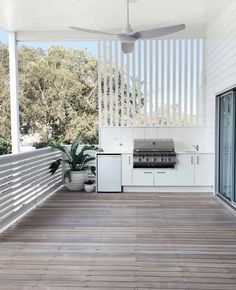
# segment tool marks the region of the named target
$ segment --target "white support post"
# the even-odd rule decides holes
[[[18,59],[17,50],[16,33],[14,32],[9,32],[9,56],[10,78],[10,89],[11,111],[11,131],[12,153],[16,154],[20,152],[20,135],[19,114],[19,99],[18,78]]]

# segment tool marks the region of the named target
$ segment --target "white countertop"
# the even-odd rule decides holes
[[[214,152],[206,151],[192,151],[185,150],[181,151],[176,151],[176,154],[189,154],[187,155],[196,154],[214,154]],[[103,155],[108,154],[133,154],[133,151],[108,151],[104,152],[99,152],[96,154],[105,154]]]

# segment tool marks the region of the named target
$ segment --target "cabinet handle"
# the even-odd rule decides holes
[[[166,174],[166,172],[155,172],[158,174]]]
[[[144,174],[152,174],[152,172],[144,172]]]
[[[197,156],[197,163],[199,166],[199,156]]]
[[[129,165],[131,165],[131,157],[129,155]]]
[[[193,166],[193,156],[191,156],[191,163]]]

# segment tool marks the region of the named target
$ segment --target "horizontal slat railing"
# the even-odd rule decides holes
[[[59,169],[54,175],[51,175],[48,169],[51,162],[62,156],[61,152],[50,148],[45,148],[30,152],[13,155],[0,156],[0,231],[31,208],[37,205],[48,196],[59,189],[63,183],[63,176],[61,166]]]

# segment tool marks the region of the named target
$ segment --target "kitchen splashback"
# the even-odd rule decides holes
[[[135,128],[111,127],[100,127],[100,145],[104,151],[111,152],[117,152],[132,151],[134,139],[141,138],[141,139],[146,138],[148,139],[153,138],[173,138],[175,145],[176,152],[177,151],[192,150],[192,145],[197,144],[199,145],[201,151],[209,150],[214,151],[210,148],[206,148],[205,139],[206,141],[205,128],[199,128],[201,127],[193,128],[143,128],[139,127]]]

